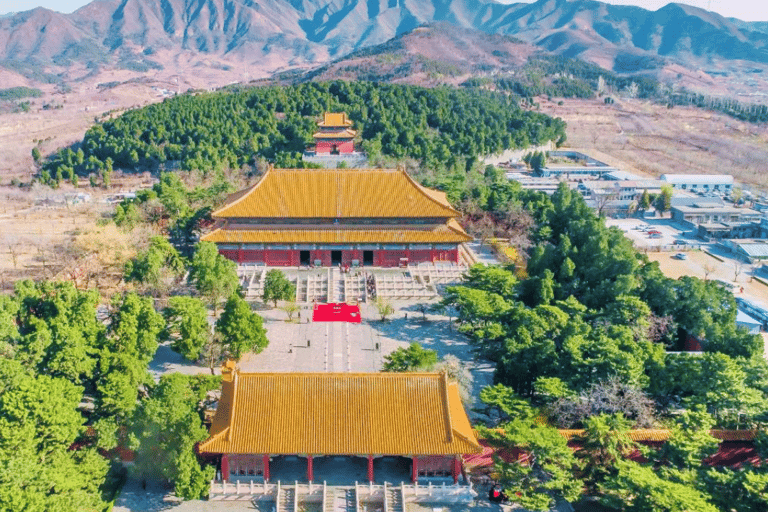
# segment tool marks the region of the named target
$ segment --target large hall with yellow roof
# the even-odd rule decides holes
[[[472,240],[456,220],[460,213],[451,206],[444,193],[421,186],[402,169],[276,169],[270,168],[257,183],[230,196],[222,207],[212,214],[216,222],[215,229],[201,239],[216,244],[221,254],[238,263],[257,263],[269,266],[359,266],[394,267],[423,262],[459,262],[459,244]]]

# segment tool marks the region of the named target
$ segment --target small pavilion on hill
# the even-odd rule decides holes
[[[458,245],[471,239],[455,219],[460,215],[449,203],[444,193],[421,186],[402,169],[269,169],[258,183],[229,197],[224,205],[212,214],[217,223],[216,228],[201,239],[217,244],[220,253],[232,260],[241,263],[262,263],[270,266],[335,265],[393,267],[408,263],[444,261],[458,263]]]
[[[351,129],[353,122],[347,118],[346,113],[330,113],[326,112],[322,121],[318,122],[318,130],[313,136],[315,143],[315,152],[319,155],[325,154],[336,155],[354,153],[354,139],[356,135],[356,131]]]
[[[221,479],[229,482],[278,480],[281,476],[273,474],[273,467],[285,469],[287,461],[311,482],[338,476],[340,460],[350,467],[367,467],[368,481],[387,479],[386,475],[376,475],[374,460],[380,469],[387,459],[406,465],[413,481],[439,479],[458,481],[462,476],[462,455],[482,452],[463,406],[457,385],[448,381],[446,374],[388,373],[240,373],[230,361],[223,369],[222,394],[211,426],[209,438],[198,446],[201,455],[220,458]],[[334,475],[323,474],[323,468],[334,462]]]

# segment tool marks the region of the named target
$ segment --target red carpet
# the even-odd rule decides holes
[[[361,323],[360,307],[356,305],[350,305],[343,303],[331,303],[329,304],[319,304],[314,307],[313,314],[313,321],[318,322],[340,322]]]

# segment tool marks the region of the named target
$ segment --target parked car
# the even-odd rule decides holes
[[[649,236],[647,237],[654,239],[659,239],[663,237],[663,235],[659,232],[649,232]]]
[[[685,253],[677,253],[672,257],[679,260],[686,260],[688,259],[688,255]]]

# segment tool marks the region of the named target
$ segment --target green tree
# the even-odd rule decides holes
[[[511,463],[496,457],[494,465],[498,475],[498,480],[510,500],[529,510],[548,510],[555,505],[557,498],[575,502],[583,493],[583,483],[574,476],[580,469],[580,465],[566,440],[557,429],[542,424],[532,417],[517,418],[503,426],[502,433],[486,431],[489,439],[497,446],[511,450],[521,450],[526,454]]]
[[[296,290],[295,286],[285,275],[280,269],[272,269],[267,272],[265,279],[263,293],[263,300],[266,302],[272,301],[276,308],[278,300],[292,300],[295,298]]]
[[[589,483],[593,486],[599,484],[609,477],[615,475],[619,462],[625,460],[638,446],[629,438],[629,430],[632,424],[620,414],[600,414],[589,418],[585,421],[585,425],[581,449],[578,454],[585,465],[585,474]]]
[[[675,423],[672,427],[670,439],[665,443],[660,451],[660,458],[675,467],[682,470],[690,470],[699,468],[703,459],[712,455],[717,451],[719,442],[709,433],[716,423],[702,405],[690,410],[683,411],[680,415],[675,417]]]
[[[423,348],[420,344],[413,342],[406,348],[400,347],[384,357],[384,362],[382,366],[382,371],[389,372],[400,372],[427,371],[431,370],[438,361],[437,352],[433,350]]]
[[[134,433],[138,442],[136,453],[136,467],[140,474],[164,479],[174,484],[176,495],[184,499],[199,499],[205,496],[215,472],[213,466],[203,466],[195,454],[195,444],[206,439],[209,435],[202,421],[202,405],[207,391],[219,388],[219,379],[215,377],[189,376],[178,374],[165,375],[137,410],[134,421]]]
[[[222,300],[232,295],[239,287],[239,281],[236,271],[236,264],[219,253],[215,244],[208,242],[200,242],[190,264],[189,273],[189,281],[193,283],[200,294],[207,299],[214,309],[214,316],[216,316],[218,305]]]
[[[157,349],[159,336],[165,325],[163,317],[155,311],[152,300],[129,292],[121,297],[116,297],[112,302],[111,320],[105,342],[101,351],[98,368],[97,393],[97,409],[101,414],[116,415],[123,419],[128,417],[136,408],[140,386],[149,384],[153,381],[147,370],[148,363],[152,360]]]
[[[125,274],[125,280],[138,282],[158,290],[167,290],[172,280],[177,281],[182,277],[185,271],[184,261],[176,250],[165,237],[156,236],[151,238],[148,249],[139,253],[136,257],[126,263]]]
[[[71,448],[82,432],[84,419],[77,409],[84,389],[64,379],[43,375],[35,376],[26,369],[22,363],[0,357],[0,510],[53,510],[67,512],[78,512],[84,510],[101,510],[106,507],[100,489],[108,472],[108,462],[92,448]]]
[[[615,510],[630,512],[688,512],[692,511],[703,512],[717,512],[717,508],[708,501],[708,497],[694,487],[664,479],[651,466],[644,466],[631,461],[622,460],[617,462],[615,474],[608,477],[599,487],[602,494],[601,502]]]
[[[31,154],[33,161],[37,164],[39,164],[41,160],[42,156],[40,151],[38,147],[33,147]]]
[[[739,512],[752,512],[768,510],[768,472],[764,466],[758,468],[748,466],[735,469],[723,467],[711,468],[701,472],[700,488],[712,497],[712,502],[718,509]]]
[[[43,282],[19,281],[15,287],[15,297],[18,304],[18,327],[19,339],[16,345],[16,358],[41,373],[64,377],[74,383],[84,384],[92,380],[105,329],[96,317],[96,308],[99,299],[96,291],[78,291],[71,282]]]
[[[646,210],[650,207],[651,203],[650,195],[649,194],[647,189],[644,189],[640,199],[640,205],[641,209]]]
[[[172,348],[188,359],[193,361],[197,359],[206,343],[210,341],[212,334],[212,328],[208,321],[208,311],[201,299],[179,296],[169,298],[169,304],[163,313],[167,323],[163,336],[164,339],[170,339]]]
[[[253,351],[257,353],[264,349],[268,343],[261,316],[251,310],[251,306],[237,294],[233,294],[226,303],[221,316],[218,320],[215,328],[229,354],[237,360],[245,353]]]
[[[293,316],[298,312],[300,308],[295,301],[287,301],[281,308],[281,310],[285,311],[287,315],[289,322],[293,320]]]
[[[390,302],[385,298],[377,295],[375,302],[375,306],[381,318],[381,321],[385,321],[388,316],[394,313],[394,308]]]
[[[673,188],[669,185],[663,185],[660,193],[657,198],[654,206],[659,212],[663,213],[670,210],[671,206],[671,201],[673,194]]]

